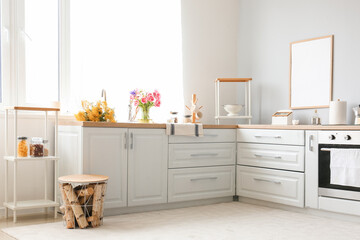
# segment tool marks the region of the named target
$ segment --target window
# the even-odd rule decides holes
[[[59,9],[58,4],[58,0],[1,0],[1,92],[0,96],[2,101],[8,105],[37,105],[59,100],[59,60],[58,62],[59,54],[58,13]]]
[[[58,101],[59,70],[58,55],[58,0],[23,0],[21,2],[23,7],[19,7],[19,29],[20,33],[19,60],[19,80],[20,86],[19,90],[23,90],[19,94],[19,104],[34,103],[38,103],[54,101]],[[25,89],[20,87],[25,85]]]
[[[118,122],[127,120],[127,115],[129,100],[129,92],[136,88],[152,91],[156,89],[162,94],[162,107],[151,109],[151,117],[157,120],[164,120],[160,116],[168,116],[170,110],[183,110],[182,71],[182,53],[181,16],[180,1],[158,0],[70,0],[69,5],[70,32],[69,69],[69,87],[67,107],[70,112],[74,112],[79,109],[81,100],[85,99],[95,101],[100,99],[102,89],[106,89],[108,105],[114,107]]]
[[[162,94],[162,106],[151,110],[151,117],[156,121],[165,120],[159,116],[168,116],[170,110],[175,111],[183,110],[182,69],[181,0],[56,0],[2,0],[2,19],[2,43],[1,54],[6,56],[2,62],[2,91],[5,95],[0,95],[0,99],[4,99],[9,104],[25,105],[46,103],[61,100],[62,111],[74,113],[80,109],[81,100],[98,101],[101,97],[101,90],[106,89],[109,106],[114,107],[118,121],[128,120],[129,92],[136,88],[152,91],[157,90]]]

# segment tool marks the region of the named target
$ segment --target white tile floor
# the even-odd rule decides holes
[[[52,239],[103,239],[105,235],[107,239],[204,239],[234,239],[257,240],[291,240],[295,239],[318,240],[324,239],[329,240],[355,240],[360,239],[360,224],[351,222],[337,220],[271,208],[236,202],[204,206],[151,212],[123,215],[105,218],[104,225],[96,229],[76,230],[69,230],[64,228],[61,222],[30,226],[26,226],[4,229],[8,233],[20,240],[37,239],[35,240],[48,239],[50,235]]]

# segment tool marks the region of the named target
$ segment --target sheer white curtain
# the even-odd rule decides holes
[[[156,88],[162,96],[162,104],[160,108],[153,107],[150,111],[150,117],[157,121],[164,121],[169,115],[169,110],[178,111],[183,110],[182,67],[181,4],[179,0],[70,0],[70,88],[70,111],[75,112],[79,109],[81,99],[95,101],[100,99],[102,89],[106,89],[108,105],[114,107],[118,122],[127,120],[129,99],[129,92],[136,88],[142,89],[153,92]]]

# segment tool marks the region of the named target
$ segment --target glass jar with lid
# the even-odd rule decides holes
[[[192,121],[192,115],[184,115],[183,119],[183,123],[191,123]]]
[[[49,156],[49,150],[48,143],[49,141],[45,139],[43,139],[43,147],[44,145],[43,156],[45,157]]]
[[[20,157],[27,157],[28,155],[28,148],[27,137],[23,136],[19,136],[18,138],[17,136],[17,144],[18,142],[17,151],[17,156]]]
[[[30,150],[30,156],[33,157],[43,157],[44,155],[44,148],[43,139],[39,137],[34,137],[31,139]]]
[[[173,111],[170,112],[171,118],[171,123],[178,123],[178,116],[177,118],[178,112],[171,112]]]

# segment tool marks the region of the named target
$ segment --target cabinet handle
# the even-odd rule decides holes
[[[130,149],[133,149],[134,145],[133,137],[133,133],[130,134],[131,141],[130,145]]]
[[[193,178],[189,180],[191,181],[206,180],[215,180],[219,178],[217,177],[206,177],[202,178]]]
[[[272,180],[257,178],[252,178],[256,181],[259,181],[272,183],[276,184],[280,184],[283,182],[279,181]]]
[[[209,156],[209,157],[213,156],[217,156],[219,154],[217,153],[206,153],[202,154],[201,153],[197,154],[192,154],[189,156],[194,157]]]
[[[127,149],[127,134],[125,131],[124,138],[124,149]]]
[[[309,135],[308,148],[309,151],[313,151],[313,135]]]
[[[219,135],[217,134],[204,134],[205,137],[216,137]]]
[[[281,159],[283,157],[279,156],[274,156],[266,155],[254,154],[255,157],[261,157],[259,158],[264,157],[273,158],[277,159]]]
[[[274,138],[278,139],[282,137],[280,135],[272,136],[257,135],[255,135],[255,138]]]

